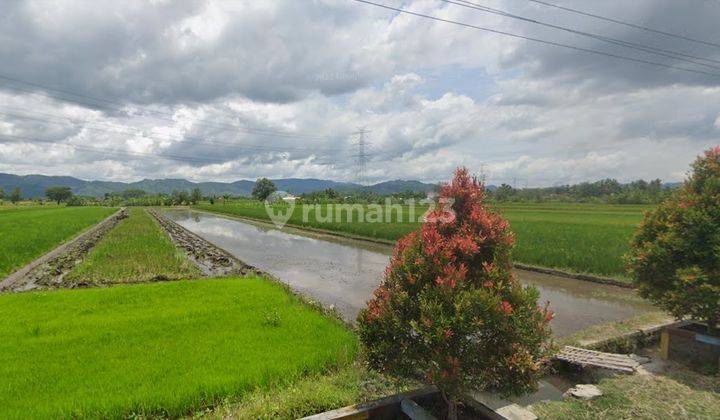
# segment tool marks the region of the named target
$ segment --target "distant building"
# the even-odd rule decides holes
[[[297,197],[285,191],[276,191],[271,194],[266,200],[270,203],[276,203],[282,201],[288,203],[293,203],[296,201]]]

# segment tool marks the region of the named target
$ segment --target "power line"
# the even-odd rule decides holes
[[[720,60],[696,56],[680,52],[655,47],[593,33],[587,32],[526,17],[465,0],[451,1],[453,0],[441,0],[443,2],[511,18],[559,30],[578,35],[587,37],[623,47],[637,50],[652,54],[671,58],[698,65],[720,70],[720,67],[696,61],[697,60],[720,63]]]
[[[539,0],[528,0],[528,1],[543,5],[586,16],[638,29],[654,33],[677,38],[692,42],[703,44],[720,48],[720,44],[712,42],[689,37],[652,28],[636,24],[591,13]]]
[[[18,90],[42,95],[48,97],[85,106],[97,106],[97,104],[89,104],[76,99],[69,99],[58,95],[68,95],[89,100],[104,104],[108,108],[119,111],[128,105],[110,100],[72,92],[33,82],[26,81],[19,79],[0,73],[0,79],[29,86],[43,90],[43,93],[32,89],[8,85],[4,86]],[[263,128],[247,127],[240,127],[230,124],[196,121],[195,124],[228,131],[240,131],[259,135],[303,139],[325,140],[333,138],[330,136],[320,136],[301,134],[296,134]],[[173,119],[174,114],[157,110],[152,110],[145,107],[138,107],[147,114],[156,115],[156,118],[172,122],[177,122]],[[57,92],[55,96],[45,91]]]
[[[565,48],[588,53],[605,56],[628,61],[661,67],[688,72],[707,75],[720,78],[720,74],[693,69],[642,59],[586,48],[561,43],[528,36],[521,35],[503,31],[443,18],[376,3],[366,0],[351,0],[353,1],[370,5],[406,14],[469,28],[498,34],[553,46]]]

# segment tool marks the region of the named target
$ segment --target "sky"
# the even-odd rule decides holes
[[[243,179],[298,177],[371,182],[395,179],[414,179],[429,182],[448,180],[455,167],[466,166],[492,184],[509,183],[519,187],[559,185],[612,177],[624,182],[640,178],[682,181],[695,157],[720,141],[720,1],[635,0],[547,1],[551,3],[697,40],[692,41],[585,16],[527,0],[474,0],[471,4],[598,36],[591,37],[461,5],[462,0],[371,0],[375,3],[473,26],[461,26],[351,0],[201,1],[55,1],[5,1],[0,19],[0,173],[66,175],[91,180],[135,181],[146,178],[184,178],[195,181],[232,181]],[[361,130],[366,148],[364,173],[357,161]],[[525,38],[538,39],[572,47],[561,47]],[[485,31],[479,27],[524,37]]]

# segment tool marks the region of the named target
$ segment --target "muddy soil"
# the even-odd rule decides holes
[[[191,261],[192,261],[200,268],[204,275],[211,277],[219,277],[231,275],[265,274],[256,268],[246,264],[239,260],[231,254],[189,231],[173,221],[166,218],[156,211],[149,209],[148,213],[154,217],[169,236],[176,246],[184,250]]]
[[[23,291],[40,289],[71,288],[84,286],[84,282],[69,282],[64,280],[64,276],[80,263],[85,255],[95,246],[101,238],[127,216],[126,209],[121,209],[118,213],[106,219],[68,243],[64,244],[10,276],[0,286],[0,291]],[[32,267],[25,273],[26,267]]]

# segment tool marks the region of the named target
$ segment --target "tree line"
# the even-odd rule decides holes
[[[585,182],[577,184],[534,188],[516,188],[504,183],[496,188],[488,188],[487,195],[491,200],[499,202],[576,202],[619,204],[656,204],[669,197],[675,189],[657,179],[649,181],[639,180],[624,184],[614,179],[609,178],[593,182]],[[70,187],[64,186],[53,186],[45,189],[45,198],[59,204],[64,202],[70,205],[104,204],[111,205],[147,205],[160,206],[196,204],[201,201],[208,201],[213,204],[218,200],[226,201],[236,197],[230,194],[215,195],[217,194],[204,195],[198,187],[190,191],[174,190],[169,194],[152,194],[140,189],[127,189],[119,192],[105,193],[102,199],[94,197],[74,195]],[[385,203],[388,198],[394,202],[402,203],[410,199],[420,200],[426,197],[426,192],[408,190],[398,193],[383,195],[369,190],[339,191],[328,188],[324,190],[300,194],[299,201],[306,203]],[[253,199],[263,201],[278,191],[275,184],[267,178],[261,178],[255,183],[251,195]],[[9,194],[0,186],[0,202],[6,199],[15,204],[23,199],[20,187],[13,188]]]
[[[14,204],[22,200],[22,193],[20,188],[18,187],[13,188],[10,193],[6,193],[3,187],[0,187],[0,203],[7,199]]]
[[[517,189],[505,183],[493,190],[489,191],[490,198],[499,202],[544,202],[548,201],[565,202],[579,202],[617,204],[657,204],[671,195],[674,188],[662,183],[660,179],[656,179],[649,182],[641,179],[625,184],[621,183],[615,179],[608,178],[593,182],[587,182],[571,185],[564,185],[551,187],[529,188]]]

